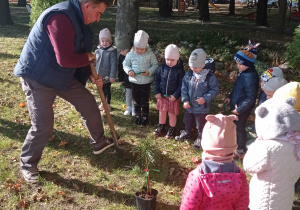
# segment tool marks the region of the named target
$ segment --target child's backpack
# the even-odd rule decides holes
[[[206,58],[204,69],[209,69],[211,73],[214,73],[215,71],[215,62],[213,58]]]

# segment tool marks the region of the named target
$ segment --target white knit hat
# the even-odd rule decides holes
[[[99,40],[103,39],[101,38],[106,38],[110,40],[111,43],[112,41],[111,34],[108,28],[106,28],[102,29],[99,33]]]
[[[179,60],[179,51],[178,47],[174,44],[171,44],[167,46],[165,50],[165,59],[170,59]]]
[[[272,78],[266,82],[262,88],[263,90],[270,91],[275,91],[286,84],[287,84],[287,82],[284,78],[278,77],[274,77]]]
[[[134,46],[140,48],[147,48],[147,47],[149,36],[145,31],[141,30],[139,30],[136,34],[135,32],[134,41]]]
[[[190,67],[199,68],[203,68],[205,66],[206,56],[207,56],[205,51],[204,50],[199,48],[200,49],[195,49],[191,54],[189,58],[189,65]]]

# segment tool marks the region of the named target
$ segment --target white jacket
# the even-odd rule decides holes
[[[288,142],[277,140],[256,140],[249,148],[244,158],[243,165],[246,172],[253,174],[250,184],[250,204],[249,206],[251,210],[291,210],[292,208],[294,197],[294,186],[300,175],[300,161],[297,161],[294,152],[296,146]]]

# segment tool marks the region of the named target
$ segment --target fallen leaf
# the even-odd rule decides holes
[[[52,154],[55,155],[59,152],[57,151],[53,151]]]
[[[174,191],[169,191],[169,194],[174,195]]]
[[[25,209],[26,207],[27,201],[26,203],[26,198],[22,199],[24,200],[20,200],[20,205],[23,206],[21,207]]]
[[[167,151],[162,151],[162,154],[165,155],[167,154]]]
[[[21,184],[25,183],[24,182],[24,180],[18,180],[17,182]]]
[[[74,182],[73,185],[74,189],[78,191],[79,189],[79,188]]]
[[[134,143],[134,141],[135,140],[131,139],[131,143]]]
[[[197,157],[193,157],[191,158],[192,162],[197,164],[201,162],[201,161],[202,160]]]
[[[67,144],[69,142],[63,141],[62,140],[58,146],[63,146]]]
[[[25,107],[26,104],[22,102],[19,104],[19,107],[23,107],[21,108]]]
[[[14,163],[15,162],[17,161],[16,158],[16,157],[12,157],[11,159]]]
[[[170,168],[170,175],[172,176],[175,169],[176,168]]]

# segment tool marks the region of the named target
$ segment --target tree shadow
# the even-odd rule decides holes
[[[135,204],[135,199],[133,194],[128,194],[124,193],[114,190],[109,190],[101,186],[97,186],[89,183],[87,182],[83,182],[77,179],[65,179],[55,172],[53,173],[46,171],[40,171],[39,173],[41,177],[48,181],[53,183],[58,186],[59,186],[71,189],[69,190],[74,190],[74,186],[78,187],[79,191],[92,196],[95,195],[99,198],[104,198],[110,201],[124,204],[127,206],[134,206]]]
[[[92,150],[89,144],[89,139],[84,137],[72,134],[59,131],[55,131],[55,139],[49,141],[46,146],[54,150],[62,150],[68,151],[70,155],[78,156],[82,157],[86,157],[91,165],[96,168],[100,169],[104,169],[110,172],[116,169],[122,168],[126,170],[123,165],[128,165],[133,166],[138,164],[141,168],[146,166],[141,164],[137,157],[132,160],[124,160],[117,156],[114,149],[110,149],[99,155],[92,154]],[[181,187],[185,186],[184,185],[187,174],[191,169],[185,167],[180,165],[176,160],[162,154],[157,145],[155,145],[154,150],[156,165],[152,167],[161,171],[159,172],[152,173],[151,178],[153,181]],[[2,135],[6,136],[11,139],[23,142],[25,138],[30,127],[30,125],[26,124],[17,123],[0,118],[0,128]],[[169,175],[170,168],[176,169],[176,174],[172,175]],[[58,145],[63,141],[68,142],[63,147]],[[130,146],[132,150],[135,150],[137,146],[132,144]]]
[[[0,53],[0,58],[3,59],[1,58],[8,59],[18,59],[19,57],[19,55],[15,55],[4,53]]]

